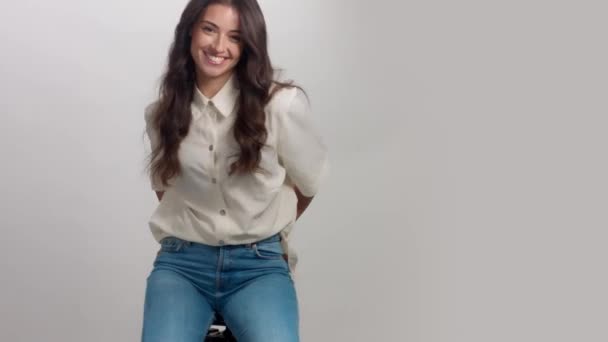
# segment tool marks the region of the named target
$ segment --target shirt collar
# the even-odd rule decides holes
[[[207,98],[198,88],[195,82],[193,101],[196,106],[202,111],[211,101],[219,113],[225,117],[231,115],[235,106],[239,93],[237,81],[235,74],[233,73],[229,79],[220,90],[213,98]]]

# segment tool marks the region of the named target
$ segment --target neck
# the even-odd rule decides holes
[[[214,97],[222,88],[231,77],[232,73],[228,73],[224,75],[217,77],[211,78],[203,76],[197,71],[196,83],[198,88],[206,97],[210,99]]]

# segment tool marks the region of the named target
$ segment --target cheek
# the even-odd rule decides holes
[[[190,46],[190,51],[193,56],[195,56],[196,55],[198,50],[199,50],[199,46],[198,42],[193,39]]]
[[[232,50],[234,51],[235,60],[240,60],[243,51],[242,50],[240,47],[236,47]]]
[[[191,51],[198,50],[202,49],[205,46],[209,44],[208,39],[205,38],[205,36],[198,34],[194,35],[193,36],[191,42]]]

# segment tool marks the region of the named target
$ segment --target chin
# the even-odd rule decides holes
[[[230,68],[226,68],[219,70],[215,69],[209,70],[208,68],[204,67],[200,69],[205,77],[214,78],[216,78],[226,74],[230,71]]]

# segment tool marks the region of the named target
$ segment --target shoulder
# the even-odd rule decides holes
[[[144,113],[144,118],[147,124],[148,123],[152,122],[152,120],[155,114],[159,101],[157,100],[153,102],[152,102],[145,106]]]
[[[299,88],[295,86],[289,86],[283,87],[275,91],[276,85],[271,86],[271,94],[274,90],[272,97],[267,106],[270,113],[275,113],[275,115],[280,115],[280,113],[285,113],[294,110],[298,110],[308,105],[308,100],[305,93]]]

